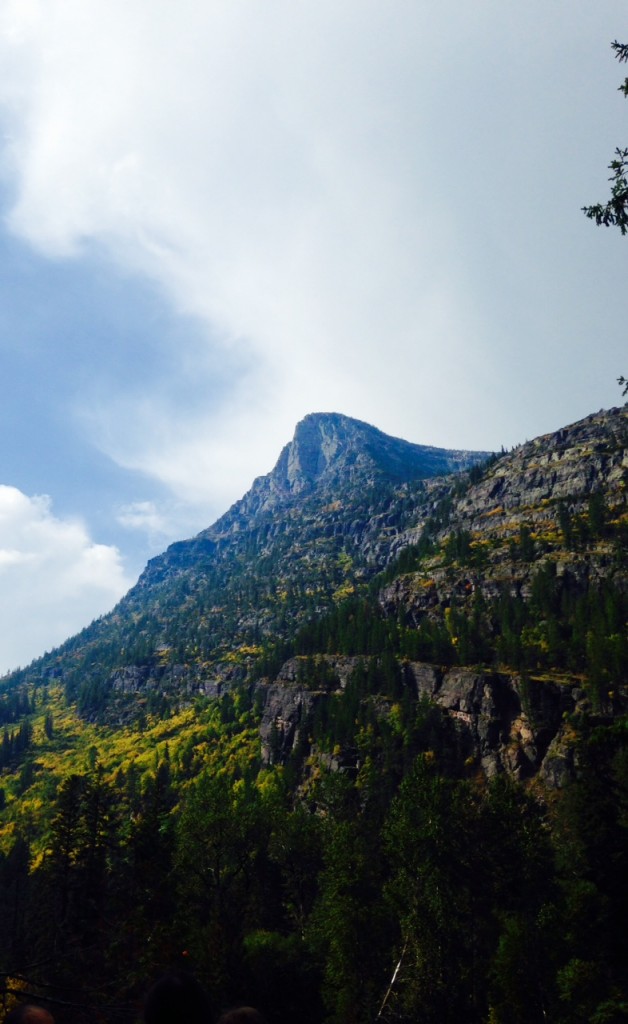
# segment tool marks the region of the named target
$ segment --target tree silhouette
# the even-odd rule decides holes
[[[600,203],[583,207],[583,211],[588,218],[594,220],[598,226],[618,226],[623,236],[628,233],[628,148],[619,148],[615,149],[615,157],[608,166],[612,173],[609,179],[612,183],[610,199],[605,204]],[[628,44],[621,44],[615,40],[611,45],[620,64],[628,61]],[[628,77],[618,89],[628,98]]]
[[[628,148],[617,147],[615,151],[615,157],[608,166],[612,173],[609,179],[611,183],[611,198],[605,203],[582,207],[583,211],[588,218],[594,220],[598,226],[618,226],[622,235],[628,234]],[[628,62],[628,44],[620,44],[616,39],[611,45],[620,63]],[[622,389],[622,396],[628,395],[628,379],[622,375],[618,379],[618,383]],[[628,76],[618,88],[628,98]]]

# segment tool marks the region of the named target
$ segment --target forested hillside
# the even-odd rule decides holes
[[[344,416],[317,414],[304,419],[272,470],[211,528],[155,558],[114,611],[35,663],[0,682],[0,984],[7,1008],[24,991],[48,1004],[60,1021],[135,1021],[146,985],[169,966],[188,968],[208,986],[217,1010],[239,1000],[259,1006],[272,1022],[468,1022],[472,1024],[600,1024],[628,1020],[628,967],[623,950],[628,894],[628,580],[628,414],[615,408],[501,454],[452,452],[408,444]]]

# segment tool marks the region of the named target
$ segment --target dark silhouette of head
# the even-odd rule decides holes
[[[218,1024],[266,1024],[265,1019],[259,1011],[249,1006],[241,1006],[230,1010],[224,1013],[219,1019]]]
[[[54,1019],[50,1013],[44,1008],[35,1004],[20,1004],[11,1010],[5,1019],[5,1024],[54,1024]]]
[[[202,985],[186,972],[173,971],[160,978],[151,988],[144,999],[143,1018],[146,1024],[210,1024],[212,1017],[212,1011],[208,995]]]

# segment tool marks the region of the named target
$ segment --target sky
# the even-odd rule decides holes
[[[586,220],[580,208],[608,197],[608,165],[616,147],[628,145],[628,103],[617,88],[626,76],[609,44],[627,37],[626,0],[509,4],[499,0],[332,0],[12,0],[2,0],[0,27],[0,673],[31,661],[110,609],[135,580],[149,557],[208,526],[273,465],[301,417],[313,411],[341,411],[415,443],[489,450],[512,446],[623,401],[616,380],[626,366],[627,240]]]

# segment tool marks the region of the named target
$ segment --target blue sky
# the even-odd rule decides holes
[[[0,672],[27,662],[109,609],[134,580],[148,557],[207,526],[272,465],[298,420],[310,411],[342,411],[417,443],[488,449],[515,444],[622,401],[615,377],[626,372],[626,239],[594,227],[579,208],[607,196],[607,166],[616,146],[626,145],[628,104],[617,89],[624,76],[609,47],[613,39],[625,40],[625,4],[610,0],[590,4],[448,0],[436,5],[418,0],[320,0],[316,3],[183,0],[175,7],[163,0],[5,0],[0,15],[0,362],[2,381],[0,467]]]

